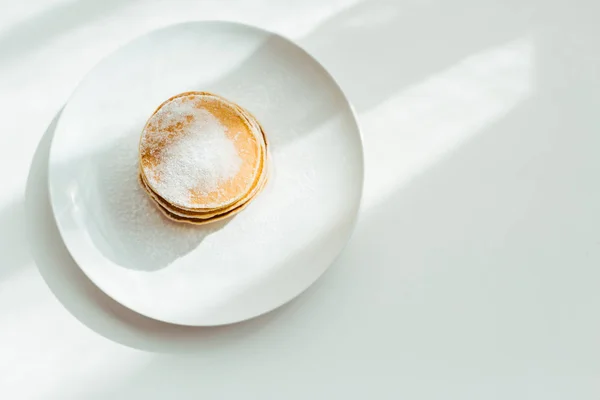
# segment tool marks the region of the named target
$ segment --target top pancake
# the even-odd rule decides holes
[[[213,210],[227,207],[243,198],[253,187],[261,171],[261,161],[265,156],[265,143],[258,123],[242,108],[216,95],[204,92],[186,92],[173,97],[161,104],[147,122],[140,139],[140,168],[145,181],[152,191],[171,204],[181,209],[194,211]]]

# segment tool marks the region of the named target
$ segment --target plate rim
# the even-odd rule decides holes
[[[162,26],[145,32],[114,48],[103,56],[84,74],[68,97],[60,111],[49,146],[49,152],[47,168],[48,173],[46,182],[49,195],[49,199],[53,218],[57,226],[60,237],[70,255],[79,269],[102,293],[133,312],[153,320],[174,325],[194,327],[209,327],[224,326],[239,323],[260,317],[282,307],[300,296],[325,274],[346,249],[355,231],[363,204],[364,198],[365,164],[363,133],[359,122],[356,110],[338,81],[316,57],[295,41],[279,33],[254,25],[237,21],[212,19],[210,20],[189,20]],[[69,107],[73,98],[81,89],[82,85],[98,66],[115,54],[131,44],[147,36],[158,32],[185,26],[198,25],[218,25],[223,24],[258,31],[278,38],[299,50],[313,61],[331,81],[340,92],[346,105],[350,111],[350,116],[358,134],[359,166],[360,171],[358,193],[358,198],[343,245],[327,266],[315,276],[313,280],[297,293],[283,301],[279,302],[268,310],[239,319],[221,323],[184,323],[154,316],[135,309],[120,300],[115,298],[100,284],[90,276],[80,260],[80,252],[75,247],[71,240],[65,236],[66,228],[57,211],[57,195],[53,189],[52,166],[55,162],[55,142],[56,132],[60,130],[63,119],[64,113]]]

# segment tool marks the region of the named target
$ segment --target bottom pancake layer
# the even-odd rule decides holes
[[[187,215],[185,216],[177,214],[168,209],[159,202],[157,200],[154,193],[150,190],[143,180],[142,176],[138,175],[138,179],[141,186],[149,195],[151,200],[164,215],[171,220],[177,222],[182,222],[197,225],[202,225],[223,220],[233,216],[243,210],[250,204],[254,197],[260,193],[264,187],[267,181],[266,176],[266,171],[262,173],[266,177],[260,181],[256,191],[251,198],[236,207],[232,209],[228,208],[224,209],[221,213],[214,213],[210,216],[198,217]]]

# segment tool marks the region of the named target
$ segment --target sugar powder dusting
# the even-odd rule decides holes
[[[165,104],[149,120],[142,137],[141,151],[154,160],[150,173],[146,173],[146,178],[154,189],[168,201],[186,206],[193,206],[191,199],[192,190],[204,194],[218,190],[220,184],[234,178],[240,169],[242,162],[234,143],[227,135],[227,128],[207,109],[196,106],[193,100],[179,97]]]

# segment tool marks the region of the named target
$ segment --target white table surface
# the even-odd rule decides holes
[[[593,0],[396,0],[307,0],[293,4],[275,0],[249,1],[0,1],[0,115],[2,119],[0,170],[0,399],[600,399],[600,3]],[[51,217],[45,183],[51,123],[82,76],[105,55],[140,34],[177,22],[202,19],[236,20],[264,27],[296,40],[323,63],[338,80],[357,110],[364,136],[366,163],[365,195],[359,223],[348,247],[325,275],[301,297],[277,311],[246,323],[213,329],[170,326],[136,315],[107,298],[86,279],[68,255]]]

